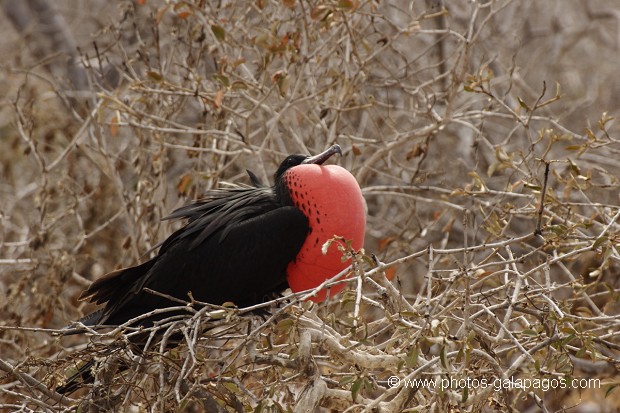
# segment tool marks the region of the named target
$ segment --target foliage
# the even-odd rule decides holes
[[[0,411],[237,411],[517,411],[535,408],[550,411],[590,403],[605,411],[618,404],[619,312],[619,159],[617,66],[610,57],[618,51],[617,22],[605,2],[491,0],[484,2],[314,0],[90,2],[88,8],[58,7],[72,24],[91,89],[78,91],[54,72],[52,63],[64,64],[63,56],[51,55],[43,66],[29,56],[28,48],[11,46],[0,77],[5,92],[0,113],[0,177]],[[160,221],[170,210],[199,196],[206,189],[247,180],[246,167],[267,183],[281,158],[292,152],[315,153],[336,142],[346,149],[340,163],[356,175],[367,201],[369,227],[364,251],[352,252],[353,266],[348,289],[324,305],[310,305],[298,294],[264,304],[268,311],[196,305],[195,317],[158,326],[143,352],[129,346],[121,328],[70,336],[58,336],[59,329],[93,309],[75,299],[89,281],[112,269],[135,263],[179,224]],[[94,386],[60,399],[52,390],[94,355],[100,360]],[[597,379],[585,388],[561,387],[573,379]],[[11,43],[28,46],[28,38],[12,33]],[[180,338],[180,346],[165,352],[165,341]],[[514,384],[526,379],[533,381],[525,389]]]

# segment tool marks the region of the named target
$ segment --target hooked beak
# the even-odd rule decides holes
[[[323,152],[319,154],[309,157],[302,162],[302,164],[314,164],[321,165],[333,155],[337,153],[340,155],[342,155],[341,147],[337,144],[335,144]]]

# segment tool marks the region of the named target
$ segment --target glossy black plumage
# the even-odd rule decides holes
[[[241,307],[256,304],[286,288],[286,266],[295,258],[309,231],[307,217],[291,203],[285,187],[277,185],[273,187],[248,187],[212,191],[206,198],[176,210],[165,219],[186,219],[188,224],[175,232],[162,243],[157,256],[142,264],[113,272],[94,282],[79,298],[98,304],[106,304],[99,316],[88,320],[90,324],[120,325],[131,319],[155,309],[179,305],[167,299],[143,290],[148,288],[189,302],[188,291],[196,300],[216,304],[232,302]],[[293,158],[292,167],[307,157]],[[159,318],[171,315],[163,314]]]

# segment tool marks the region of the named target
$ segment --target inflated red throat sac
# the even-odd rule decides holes
[[[323,255],[323,245],[329,240],[335,237],[341,237],[345,240],[350,240],[352,249],[357,251],[363,247],[366,222],[365,203],[358,183],[350,172],[337,165],[323,165],[315,163],[304,163],[287,170],[283,177],[296,207],[308,218],[309,232],[295,260],[287,266],[287,282],[294,293],[314,288],[337,274],[350,265],[351,259],[342,261],[343,253],[333,244],[327,249],[327,253]],[[323,301],[327,296],[327,289],[323,289],[310,300],[317,302]],[[330,288],[329,296],[333,296],[344,288],[344,283]]]

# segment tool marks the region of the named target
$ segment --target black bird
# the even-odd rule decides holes
[[[183,301],[190,301],[189,292],[195,300],[219,305],[230,301],[241,307],[257,304],[289,287],[295,292],[316,287],[350,264],[341,260],[341,253],[333,247],[324,255],[321,250],[324,243],[336,235],[352,241],[353,249],[362,248],[365,229],[365,205],[358,183],[349,172],[337,165],[321,166],[331,155],[342,152],[338,145],[334,145],[317,156],[290,155],[281,163],[274,176],[275,184],[271,187],[261,187],[255,175],[248,171],[254,186],[210,191],[205,198],[176,210],[164,219],[187,219],[186,225],[172,234],[162,243],[156,256],[141,264],[109,273],[96,281],[80,295],[80,299],[105,306],[80,320],[85,326],[120,325],[156,309],[179,306],[177,302],[145,290],[149,289]],[[78,389],[82,382],[92,381],[90,370],[95,362],[89,362],[57,392],[68,393]],[[154,322],[171,316],[170,311],[143,319],[137,326],[152,326]],[[324,290],[312,299],[319,302],[327,296]]]

